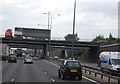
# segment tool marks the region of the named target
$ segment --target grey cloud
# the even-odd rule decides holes
[[[92,12],[99,12],[97,13],[101,12],[108,16],[108,15],[112,16],[110,15],[114,16],[118,14],[117,13],[118,9],[117,10],[118,6],[115,2],[85,2],[87,3],[83,2],[78,2],[77,7],[77,12],[81,12],[79,11],[84,12],[89,12],[87,13]]]
[[[100,18],[103,19],[107,17],[111,17],[117,16],[117,3],[101,2],[103,3],[99,2],[100,3],[96,2],[77,2],[77,9],[76,13],[79,15],[86,13],[90,16],[86,16],[82,19],[86,20],[82,22],[76,19],[76,32],[80,37],[81,38],[93,38],[93,36],[101,34],[103,34],[107,36],[110,33],[108,32],[112,32],[115,36],[117,31],[110,31],[109,28],[108,29],[107,27],[108,31],[101,30],[101,29],[96,27],[95,24],[100,21],[95,15],[98,13],[99,16],[99,13],[103,13],[104,15],[104,16]],[[10,6],[12,5],[4,5],[2,9],[2,16],[4,16],[5,17],[2,22],[2,29],[4,32],[7,28],[11,27],[14,28],[14,26],[29,26],[27,27],[36,26],[37,28],[37,24],[46,25],[47,25],[47,15],[40,14],[41,10],[42,0],[41,2],[37,0],[36,2],[34,1],[27,1],[24,3],[16,5]],[[55,37],[64,37],[66,34],[71,33],[72,33],[73,13],[73,3],[70,7],[70,5],[68,5],[67,9],[61,9],[56,7],[54,11],[51,11],[56,14],[56,13],[60,13],[62,15],[58,18],[60,19],[56,19],[56,16],[53,16],[53,21],[52,36]],[[117,19],[116,17],[115,20]],[[117,25],[116,23],[115,25]],[[42,26],[41,27],[42,29]]]

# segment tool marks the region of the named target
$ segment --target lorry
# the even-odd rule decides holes
[[[7,44],[1,43],[0,44],[0,60],[7,60],[8,56],[9,56],[9,46]]]
[[[51,30],[47,29],[43,29],[33,28],[19,27],[15,27],[14,32],[14,37],[20,39],[31,39],[42,40],[46,40],[50,39],[50,34]]]
[[[99,56],[100,60],[99,58],[99,67],[100,67],[102,71],[106,71],[112,73],[113,74],[120,73],[120,52],[113,52],[103,51],[105,52],[101,52]]]
[[[12,29],[7,29],[5,33],[5,38],[12,38],[13,37],[12,34]]]

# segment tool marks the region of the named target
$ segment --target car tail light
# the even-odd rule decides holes
[[[63,71],[66,72],[66,68],[64,68]]]

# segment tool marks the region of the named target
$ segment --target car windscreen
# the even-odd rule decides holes
[[[66,64],[67,67],[80,67],[80,63],[75,61],[68,61]]]
[[[120,65],[120,59],[112,59],[112,64],[115,65]]]

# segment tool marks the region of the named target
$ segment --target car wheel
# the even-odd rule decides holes
[[[82,80],[82,76],[78,76],[78,80]]]
[[[64,79],[65,81],[65,75],[62,73],[61,77],[63,81]]]
[[[8,63],[10,63],[10,60],[8,60]]]
[[[61,78],[60,69],[58,69],[58,77]]]

